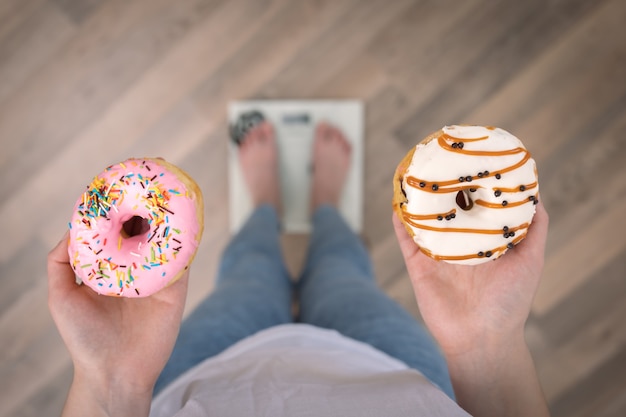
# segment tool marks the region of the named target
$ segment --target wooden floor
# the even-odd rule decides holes
[[[391,176],[397,162],[420,138],[448,123],[497,124],[522,138],[538,162],[543,199],[552,217],[545,272],[526,333],[554,416],[626,416],[626,409],[626,159],[626,4],[623,0],[485,1],[372,0],[262,1],[206,0],[0,0],[0,226],[4,237],[0,243],[0,417],[53,416],[60,412],[71,377],[71,363],[47,311],[45,256],[65,231],[75,199],[99,169],[130,156],[163,156],[189,171],[200,183],[206,198],[206,232],[194,268],[188,302],[189,309],[211,290],[217,259],[228,238],[226,107],[231,99],[357,98],[366,104],[365,187],[365,234],[382,288],[418,316],[390,222]]]

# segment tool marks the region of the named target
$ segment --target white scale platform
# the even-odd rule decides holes
[[[270,101],[236,101],[229,104],[229,123],[233,124],[242,113],[257,110],[274,126],[279,152],[279,163],[283,209],[283,232],[297,234],[310,232],[311,228],[309,209],[313,138],[315,128],[319,122],[327,122],[340,129],[352,145],[352,162],[340,202],[339,209],[342,215],[352,229],[357,233],[361,232],[363,220],[363,107],[361,102],[352,100],[324,101]],[[244,182],[238,160],[238,147],[229,140],[229,180],[230,226],[233,233],[241,227],[251,213],[253,208],[250,195]]]

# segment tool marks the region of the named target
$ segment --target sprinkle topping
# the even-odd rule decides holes
[[[87,285],[104,294],[122,296],[147,296],[164,286],[171,277],[166,268],[172,263],[185,265],[195,253],[196,235],[199,231],[199,225],[195,218],[195,204],[184,185],[174,174],[167,171],[165,167],[153,160],[130,159],[122,163],[107,167],[104,172],[95,177],[77,203],[75,212],[70,225],[71,240],[70,251],[72,267]],[[155,282],[154,273],[158,273],[159,280]],[[181,210],[183,215],[175,216]]]

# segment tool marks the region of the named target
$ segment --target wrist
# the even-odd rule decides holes
[[[517,337],[507,340],[487,340],[476,345],[471,349],[460,352],[444,353],[448,366],[452,382],[457,390],[459,380],[464,384],[470,381],[475,385],[480,385],[490,391],[504,383],[511,381],[517,369],[525,367],[532,362],[528,348],[523,338]]]
[[[491,334],[480,337],[472,338],[471,340],[449,346],[442,347],[444,355],[449,363],[457,363],[460,365],[469,366],[473,365],[482,367],[488,364],[493,364],[502,361],[508,360],[513,356],[523,356],[528,350],[523,331],[524,330],[520,330],[505,334]]]
[[[80,370],[75,370],[73,380],[63,414],[66,417],[85,415],[85,411],[89,409],[89,415],[98,416],[148,416],[152,397],[152,387],[136,386],[121,380],[114,380],[98,372],[92,372],[86,373]]]
[[[87,386],[96,387],[103,392],[111,392],[115,394],[119,394],[117,391],[127,392],[133,395],[141,395],[145,393],[151,393],[158,377],[158,372],[155,372],[151,367],[143,368],[140,366],[130,366],[126,363],[117,365],[115,364],[106,364],[102,361],[98,361],[94,363],[86,363],[83,361],[74,361],[74,380],[80,381]]]
[[[518,322],[498,320],[490,321],[483,318],[473,318],[466,320],[462,320],[458,323],[440,322],[435,322],[435,325],[429,328],[440,346],[442,351],[448,360],[458,359],[479,360],[482,355],[497,355],[504,351],[526,345],[525,340],[524,322]]]
[[[519,416],[549,416],[548,410],[534,366],[533,360],[522,332],[507,339],[487,340],[481,345],[473,349],[446,356],[451,379],[459,405],[471,414],[478,416],[502,415]]]

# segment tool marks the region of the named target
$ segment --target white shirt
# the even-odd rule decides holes
[[[469,416],[459,406],[418,372],[405,364],[368,345],[348,338],[334,331],[303,324],[287,324],[262,331],[237,343],[218,355],[206,360],[182,375],[166,388],[153,400],[150,417],[265,416],[339,416],[344,417],[391,416]]]

